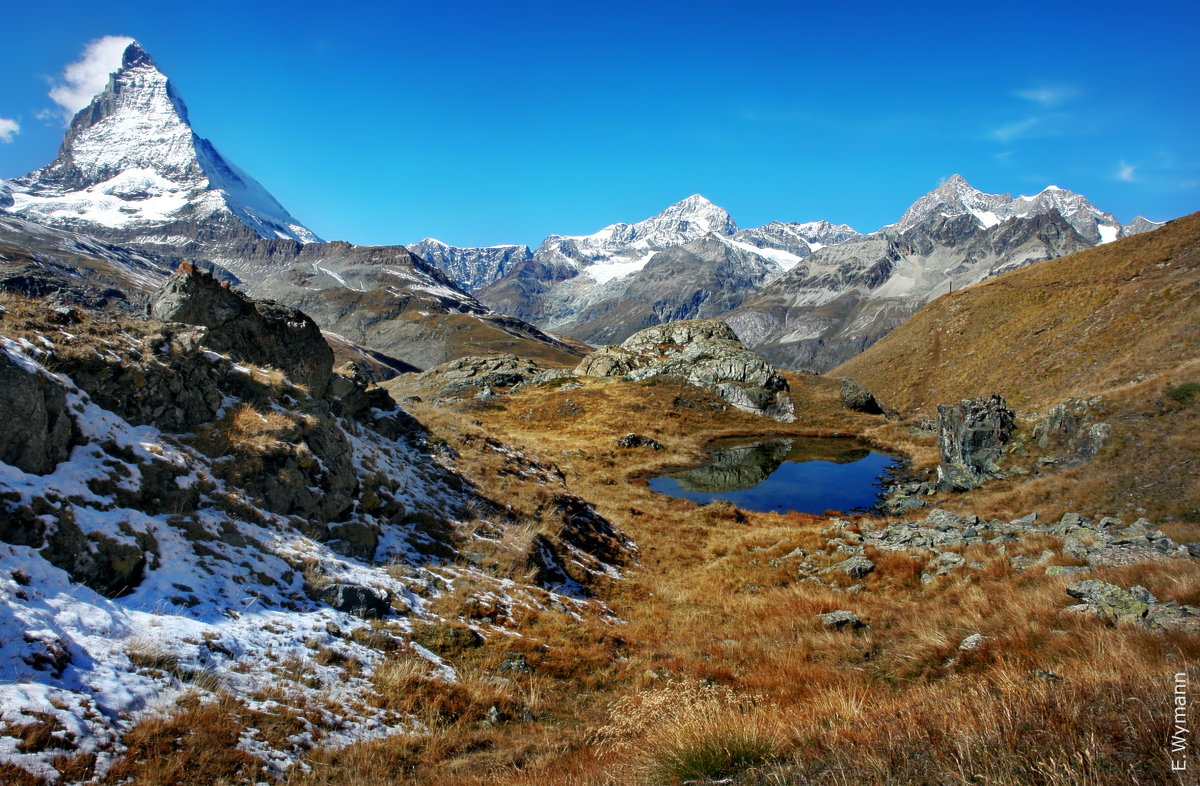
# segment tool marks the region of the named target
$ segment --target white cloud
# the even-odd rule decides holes
[[[16,120],[0,117],[0,142],[5,143],[10,143],[15,135],[20,132],[20,125]]]
[[[88,43],[79,60],[66,66],[59,82],[50,90],[49,95],[63,110],[64,117],[69,121],[72,116],[90,103],[93,97],[103,90],[107,83],[109,75],[120,68],[122,53],[134,39],[124,36],[106,36]]]
[[[1026,136],[1042,125],[1042,119],[1037,117],[1030,117],[1023,120],[1011,123],[993,130],[989,135],[995,140],[1002,142],[1008,142],[1012,140]]]
[[[1048,107],[1056,106],[1078,95],[1080,89],[1066,85],[1044,85],[1039,87],[1016,91],[1015,95],[1020,98]]]
[[[1129,182],[1133,182],[1135,179],[1135,165],[1129,164],[1123,160],[1122,160],[1119,165],[1116,177],[1119,180]]]

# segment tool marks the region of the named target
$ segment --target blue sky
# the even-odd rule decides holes
[[[106,35],[130,35],[141,42],[184,96],[196,131],[264,184],[295,216],[326,238],[365,243],[409,243],[431,235],[460,246],[537,241],[549,233],[583,234],[619,220],[639,220],[696,191],[727,208],[741,226],[825,218],[868,232],[897,219],[907,205],[956,171],[983,191],[1031,194],[1052,183],[1081,192],[1125,222],[1140,213],[1161,221],[1200,209],[1200,5],[1194,1],[1126,3],[821,3],[673,3],[395,2],[385,9],[374,3],[189,3],[175,7],[129,0],[119,3],[15,3],[5,10],[0,45],[6,61],[0,84],[0,116],[20,126],[1,124],[0,177],[14,177],[51,161],[65,126],[47,93],[89,42]]]

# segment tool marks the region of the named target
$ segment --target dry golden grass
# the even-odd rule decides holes
[[[622,567],[623,580],[595,583],[595,591],[621,622],[602,618],[596,606],[574,615],[553,607],[498,610],[476,606],[488,587],[464,581],[434,602],[439,615],[451,619],[494,613],[510,633],[476,647],[449,633],[418,630],[462,676],[454,686],[438,680],[409,652],[393,650],[372,678],[379,700],[390,712],[425,723],[411,734],[311,754],[311,772],[290,774],[289,784],[578,784],[675,783],[695,774],[726,775],[743,784],[1081,784],[1172,783],[1166,745],[1170,680],[1181,670],[1200,680],[1200,641],[1191,635],[1151,633],[1061,611],[1074,602],[1065,594],[1066,578],[1047,577],[1042,566],[1017,573],[1007,558],[1051,550],[1051,562],[1063,562],[1057,539],[1032,539],[1017,547],[972,546],[962,556],[979,564],[921,583],[928,555],[870,551],[877,566],[859,593],[801,580],[796,549],[817,567],[833,563],[824,516],[754,513],[719,504],[705,507],[651,493],[644,478],[667,467],[695,463],[711,439],[745,434],[866,436],[877,444],[928,458],[931,442],[896,424],[840,409],[836,379],[791,375],[798,422],[782,424],[724,409],[720,399],[678,382],[626,383],[585,380],[580,390],[526,389],[481,407],[437,408],[415,403],[411,410],[444,445],[455,466],[515,522],[484,548],[497,573],[520,577],[522,544],[555,526],[554,495],[567,492],[584,498],[639,545],[636,563]],[[262,778],[237,753],[215,754],[243,725],[244,711],[223,704],[212,709],[185,705],[178,718],[143,724],[116,773],[130,782],[159,782],[154,766],[183,783],[194,772],[214,783]],[[1086,468],[1030,481],[1009,480],[962,499],[962,506],[1047,512],[1095,492],[1157,504],[1124,485],[1137,475],[1126,468],[1105,479]],[[1122,457],[1150,455],[1155,445],[1138,446],[1133,429],[1147,419],[1189,428],[1194,413],[1167,393],[1180,383],[1170,375],[1131,389],[1142,397],[1125,407],[1098,467],[1119,468]],[[1125,586],[1140,583],[1164,600],[1197,603],[1200,575],[1191,560],[1094,571],[1092,575]],[[851,609],[869,625],[858,631],[824,629],[815,614]],[[244,413],[247,444],[284,437],[252,411]],[[629,431],[653,437],[666,446],[660,451],[617,448],[616,439]],[[500,665],[513,655],[524,656],[534,673],[503,672]],[[958,652],[961,640],[978,632],[992,638],[977,651]],[[496,449],[496,438],[537,462]],[[1040,679],[1034,669],[1052,672],[1059,680]]]
[[[888,404],[908,413],[933,415],[937,404],[999,392],[1018,411],[1041,411],[1070,397],[1103,397],[1101,418],[1114,429],[1099,457],[1082,467],[1030,480],[1018,478],[957,499],[957,506],[985,516],[1016,516],[1035,509],[1053,517],[1067,511],[1135,518],[1142,515],[1174,524],[1176,534],[1184,541],[1200,539],[1200,446],[1193,436],[1200,431],[1200,400],[1186,392],[1200,382],[1200,213],[1179,219],[1159,230],[1018,270],[936,300],[871,349],[830,373],[851,376],[868,386]],[[918,464],[932,465],[938,457],[931,451],[910,450]],[[878,439],[898,436],[896,426],[875,432]]]
[[[614,759],[616,776],[631,783],[664,784],[724,778],[770,761],[779,755],[784,745],[784,723],[763,696],[739,695],[727,687],[671,681],[665,685],[622,697],[611,708],[608,723],[596,732],[596,741],[601,753]]]
[[[1198,213],[1177,220],[1160,229],[1058,259],[1026,267],[935,300],[868,351],[835,369],[830,376],[852,376],[877,393],[887,404],[908,412],[932,413],[935,405],[971,396],[999,393],[1018,409],[1039,408],[1057,403],[1069,395],[1088,394],[1124,386],[1147,374],[1168,373],[1196,360],[1200,339],[1200,217]]]

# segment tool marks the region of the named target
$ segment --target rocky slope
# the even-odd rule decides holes
[[[977,217],[967,213],[951,216],[936,214],[901,232],[883,231],[816,251],[724,317],[747,343],[780,367],[825,371],[866,349],[934,298],[1020,266],[1082,250],[1092,245],[1056,211],[1025,218],[1015,218],[984,228]]]
[[[504,245],[474,248],[463,248],[450,246],[434,238],[426,238],[418,243],[407,247],[411,252],[435,266],[454,282],[469,292],[475,292],[498,280],[516,264],[527,261],[533,257],[528,245]]]
[[[383,391],[347,369],[331,371],[332,354],[309,317],[279,304],[250,300],[200,271],[184,268],[152,296],[152,312],[167,321],[139,321],[111,312],[52,314],[38,301],[7,295],[0,310],[0,409],[13,414],[0,422],[0,752],[4,780],[25,771],[54,778],[57,769],[103,774],[125,753],[124,736],[134,724],[189,700],[234,702],[249,728],[228,750],[264,772],[279,774],[316,745],[338,745],[405,731],[414,720],[386,709],[371,683],[388,653],[408,652],[444,691],[461,678],[431,647],[445,634],[480,641],[507,636],[501,612],[463,623],[443,600],[454,582],[469,582],[483,598],[513,614],[527,614],[552,602],[572,614],[587,613],[587,585],[629,556],[632,545],[580,500],[565,493],[553,471],[495,441],[491,449],[522,466],[521,481],[557,500],[553,531],[537,535],[470,487],[426,438],[426,432]],[[488,571],[499,558],[533,579],[519,584]],[[269,741],[251,718],[280,717]],[[49,735],[36,745],[24,741],[31,728]]]

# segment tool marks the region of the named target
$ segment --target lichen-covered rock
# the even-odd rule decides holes
[[[1015,414],[1006,405],[1002,397],[994,395],[988,398],[965,399],[954,405],[938,405],[939,444],[941,460],[938,469],[938,486],[945,491],[964,491],[978,488],[986,479],[1003,477],[1000,465],[1005,446],[1011,440]]]
[[[534,361],[511,354],[492,356],[467,356],[430,368],[419,374],[404,375],[389,383],[389,387],[403,395],[418,395],[435,403],[460,400],[473,397],[490,397],[497,394],[509,392],[523,385],[575,375],[568,369],[547,369]]]
[[[856,579],[864,578],[875,570],[876,566],[874,562],[865,556],[858,555],[854,555],[833,566],[830,570],[835,570],[843,573],[851,578]]]
[[[1144,587],[1135,586],[1127,590],[1109,583],[1095,580],[1069,582],[1065,590],[1071,597],[1081,600],[1081,604],[1068,608],[1069,612],[1089,614],[1119,623],[1126,623],[1152,629],[1177,628],[1192,630],[1200,629],[1200,609],[1171,602],[1162,603]]]
[[[48,377],[23,367],[0,347],[0,416],[0,461],[32,474],[45,474],[53,471],[57,464],[67,458],[77,437],[77,428],[67,406],[65,389]]]
[[[152,317],[165,322],[178,322],[206,327],[203,344],[218,352],[226,353],[236,360],[279,369],[295,384],[306,386],[313,397],[320,397],[328,384],[333,364],[333,352],[324,339],[317,324],[301,311],[270,300],[254,300],[191,265],[184,262],[152,297],[149,308]]]
[[[857,629],[865,627],[865,623],[854,612],[847,610],[837,610],[832,612],[818,614],[817,617],[825,628],[834,630],[847,629]]]
[[[880,415],[884,414],[884,410],[875,397],[868,389],[849,377],[842,377],[840,392],[841,403],[843,408],[868,414]]]
[[[1039,463],[1064,469],[1079,466],[1094,458],[1111,432],[1111,425],[1095,421],[1100,399],[1087,400],[1069,399],[1063,403],[1049,409],[1033,428],[1032,436],[1034,441],[1045,454]]]
[[[794,405],[788,393],[789,387],[785,379],[758,355],[745,347],[729,325],[718,320],[690,320],[657,325],[636,333],[619,346],[606,346],[587,356],[576,369],[576,374],[599,377],[627,377],[634,380],[642,380],[661,375],[677,377],[697,386],[712,390],[738,409],[770,417],[783,422],[795,420]]]

